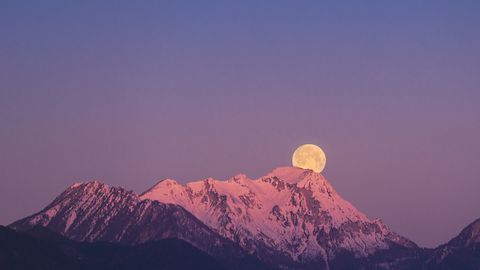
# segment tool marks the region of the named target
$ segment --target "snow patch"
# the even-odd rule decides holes
[[[309,170],[291,167],[280,167],[265,176],[253,181],[242,173],[225,181],[210,178],[182,185],[171,179],[162,181],[141,195],[140,200],[154,200],[164,203],[170,203],[182,206],[207,225],[226,237],[237,241],[247,250],[256,248],[249,243],[260,241],[266,245],[289,254],[293,259],[323,256],[327,260],[333,256],[327,256],[328,242],[317,241],[319,232],[330,233],[333,227],[346,235],[336,240],[338,246],[351,251],[358,256],[366,256],[380,249],[388,248],[387,237],[391,232],[378,220],[373,221],[340,196],[322,175]],[[381,228],[367,230],[362,228]]]

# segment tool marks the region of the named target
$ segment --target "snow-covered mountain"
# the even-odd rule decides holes
[[[340,252],[350,252],[356,257],[365,257],[379,250],[389,249],[393,244],[410,248],[417,247],[414,243],[392,232],[378,219],[372,220],[341,197],[321,174],[308,170],[291,167],[282,167],[276,169],[269,174],[254,181],[241,174],[225,181],[216,180],[211,178],[182,185],[171,179],[163,180],[141,195],[140,199],[180,205],[221,235],[238,243],[247,251],[257,251],[265,247],[283,252],[295,261],[314,261],[321,257],[324,261],[330,261]]]
[[[163,180],[139,196],[133,192],[99,183],[95,181],[73,184],[44,209],[38,213],[14,223],[10,227],[20,230],[37,225],[44,226],[71,239],[81,241],[104,241],[136,244],[166,238],[177,238],[185,240],[224,262],[238,262],[239,269],[254,269],[248,265],[260,265],[255,257],[274,267],[297,269],[321,269],[358,260],[372,264],[372,258],[377,258],[374,264],[393,265],[399,255],[391,255],[397,251],[414,251],[419,248],[412,242],[393,232],[378,219],[372,220],[340,196],[323,176],[310,170],[288,167],[281,167],[258,179],[253,180],[241,174],[224,181],[209,178],[184,185],[170,179]]]
[[[35,226],[42,226],[73,240],[92,242],[96,241],[117,242],[124,244],[138,244],[162,239],[175,238],[184,240],[213,256],[230,269],[266,269],[257,259],[243,251],[237,244],[221,236],[204,224],[183,208],[177,205],[168,204],[147,200],[140,200],[134,192],[117,187],[111,187],[96,181],[73,184],[57,197],[53,202],[38,213],[20,220],[8,226],[19,231],[28,230]],[[247,266],[247,268],[237,267],[237,265]]]

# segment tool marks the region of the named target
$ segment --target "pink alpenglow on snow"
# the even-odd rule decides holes
[[[321,174],[308,170],[291,167],[281,167],[262,177],[252,180],[242,173],[224,181],[210,178],[181,185],[174,180],[169,179],[163,180],[141,195],[140,199],[180,205],[200,220],[227,238],[238,241],[246,250],[255,250],[256,245],[266,245],[286,253],[294,260],[313,258],[320,255],[328,261],[335,249],[346,249],[361,257],[369,255],[380,249],[387,249],[392,241],[405,246],[413,246],[413,243],[391,231],[378,219],[372,220],[341,197]],[[332,232],[343,235],[334,239],[329,237]],[[321,242],[317,240],[324,237]]]

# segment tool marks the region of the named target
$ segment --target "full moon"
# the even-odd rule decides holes
[[[326,157],[324,151],[319,147],[313,144],[304,144],[297,148],[294,152],[292,158],[292,166],[297,167],[304,169],[310,169],[318,173],[322,172],[325,166],[326,162]]]

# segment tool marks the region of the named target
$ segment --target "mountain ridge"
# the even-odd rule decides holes
[[[459,249],[457,244],[460,240],[477,245],[480,225],[479,219],[472,223],[455,239],[436,249],[421,249],[413,242],[393,232],[379,219],[370,219],[338,194],[330,183],[321,175],[308,170],[288,167],[280,167],[257,179],[250,179],[244,174],[239,174],[225,181],[208,178],[183,185],[172,179],[161,180],[140,195],[119,187],[114,187],[95,181],[74,183],[39,212],[13,223],[9,227],[21,231],[40,225],[75,241],[120,243],[126,245],[137,245],[168,238],[181,239],[212,256],[224,266],[231,270],[258,269],[436,269],[440,266],[459,265],[459,258],[476,255],[475,248],[472,253],[470,247]]]
[[[411,248],[417,248],[416,244],[392,232],[379,219],[371,220],[338,194],[329,182],[322,175],[309,170],[290,167],[280,167],[266,175],[254,180],[240,174],[224,181],[209,178],[199,181],[195,181],[182,185],[171,179],[162,180],[141,195],[140,199],[147,199],[180,205],[189,211],[199,219],[225,237],[237,241],[248,250],[254,249],[258,241],[267,246],[278,247],[295,261],[304,261],[321,256],[323,260],[328,261],[335,256],[336,249],[351,251],[358,257],[365,257],[381,249],[388,249],[391,242]]]
[[[225,181],[210,178],[186,184],[188,189],[171,179],[162,180],[141,195],[118,187],[111,187],[96,181],[74,183],[38,213],[13,223],[11,227],[19,230],[37,225],[43,226],[77,241],[103,241],[136,244],[154,240],[175,237],[186,241],[227,263],[231,260],[249,261],[255,264],[253,258],[257,258],[271,266],[298,269],[320,266],[327,268],[333,263],[338,253],[353,259],[367,257],[381,250],[400,247],[407,249],[418,248],[414,243],[392,232],[380,220],[371,220],[338,195],[329,182],[321,175],[310,170],[288,167],[280,167],[263,177],[252,181],[243,173]],[[152,190],[161,191],[154,194],[168,195],[171,200],[162,200],[153,195]],[[190,205],[179,199],[195,198]]]
[[[9,227],[20,231],[27,230],[34,226],[42,226],[76,241],[96,242],[100,241],[111,242],[133,245],[169,238],[177,238],[185,241],[215,257],[225,265],[235,268],[235,263],[261,265],[255,258],[247,254],[233,242],[220,236],[180,206],[147,200],[139,200],[138,196],[132,191],[128,191],[122,188],[108,186],[97,181],[74,183],[53,200],[49,205],[39,212],[13,223]]]

